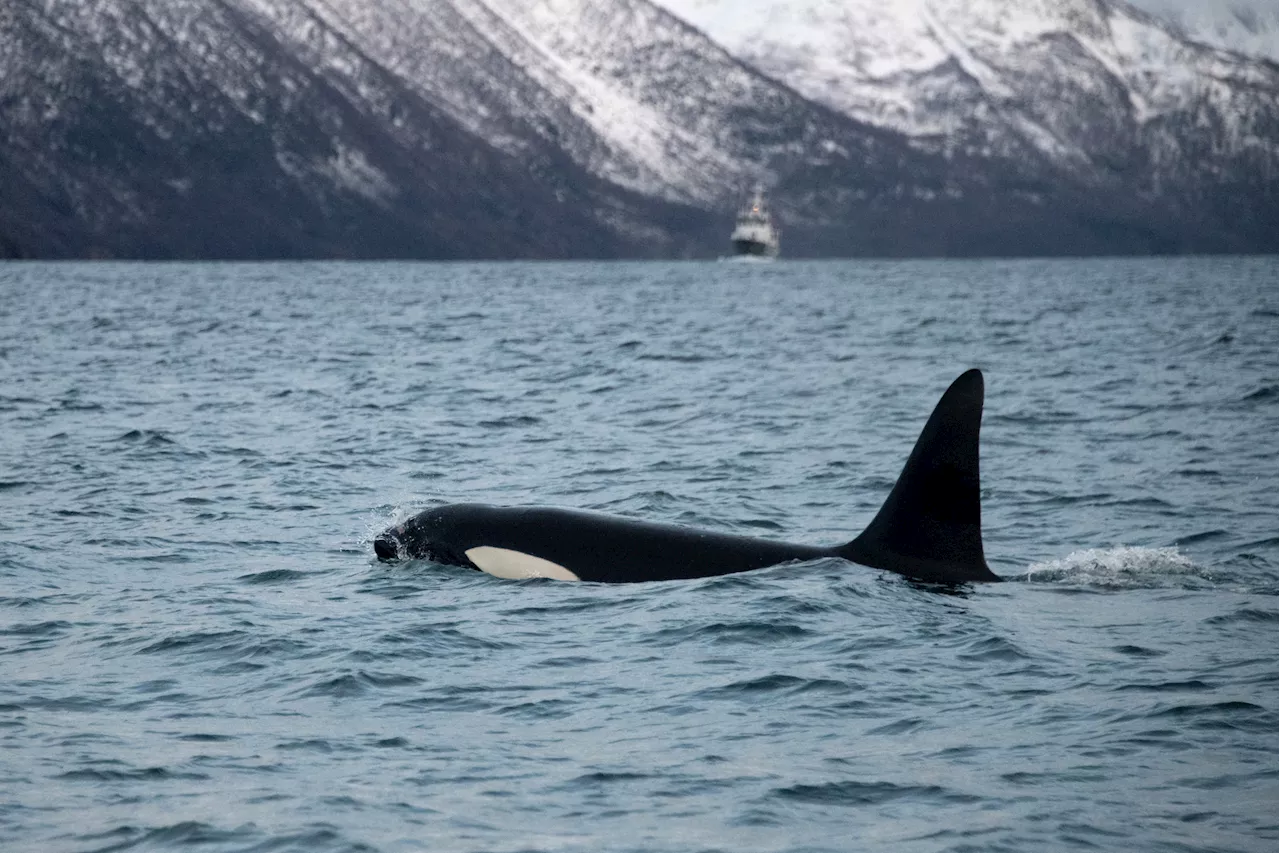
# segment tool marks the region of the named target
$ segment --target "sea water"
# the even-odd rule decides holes
[[[1268,851],[1277,845],[1277,259],[1270,258],[731,264],[9,264],[0,266],[0,849],[8,851],[936,851],[991,850]],[[981,447],[986,555],[1006,583],[946,590],[830,559],[705,580],[619,586],[498,580],[470,569],[375,561],[370,540],[382,528],[441,501],[558,505],[803,543],[844,543],[873,518],[946,384],[975,365],[988,379]]]

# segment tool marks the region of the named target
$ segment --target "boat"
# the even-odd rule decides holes
[[[757,185],[750,200],[738,213],[736,226],[731,235],[734,257],[746,259],[772,259],[778,256],[780,247],[779,232],[774,226],[766,203],[762,186]]]

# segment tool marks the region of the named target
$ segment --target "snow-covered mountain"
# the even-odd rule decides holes
[[[1191,43],[1132,8],[1106,0],[913,0],[907,4],[698,0],[409,0],[15,0],[0,9],[0,255],[525,257],[714,255],[721,251],[739,192],[759,180],[769,185],[793,254],[938,254],[1273,250],[1276,238],[1276,66]]]
[[[827,0],[660,0],[665,7],[699,27],[734,54],[815,100],[856,119],[899,132],[927,146],[948,151],[964,145],[978,155],[1012,154],[1025,145],[1054,161],[1089,171],[1110,171],[1117,161],[1157,151],[1167,158],[1189,142],[1178,123],[1189,118],[1214,125],[1209,144],[1219,155],[1264,163],[1275,160],[1276,65],[1213,49],[1181,37],[1167,25],[1121,2],[1069,0]]]
[[[539,179],[529,165],[485,144],[324,23],[306,4],[295,4],[298,20],[307,21],[300,43],[287,43],[275,24],[248,3],[201,0],[24,0],[0,5],[0,92],[0,255],[153,257],[612,256],[635,248],[593,217],[599,187],[586,174],[555,170],[573,189],[560,201],[555,183]],[[553,146],[532,153],[530,161],[565,159]],[[606,190],[606,198],[624,207],[628,200]]]
[[[1130,0],[1135,6],[1169,23],[1179,32],[1194,40],[1214,47],[1239,53],[1248,56],[1277,60],[1280,56],[1280,9],[1275,0]]]
[[[758,173],[769,151],[753,150],[733,137],[743,129],[725,114],[733,110],[778,109],[807,110],[803,101],[730,58],[704,37],[645,2],[586,3],[551,0],[377,0],[241,0],[313,64],[331,63],[335,47],[318,37],[340,40],[362,56],[372,57],[414,91],[478,137],[513,156],[525,157],[533,146],[551,141],[591,173],[619,186],[668,201],[706,203],[721,200],[726,190]],[[717,87],[698,86],[705,77],[719,81]]]

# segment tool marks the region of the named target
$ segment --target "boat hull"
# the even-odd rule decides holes
[[[735,257],[749,257],[761,259],[770,259],[776,257],[778,250],[776,245],[750,240],[733,240],[732,244]]]

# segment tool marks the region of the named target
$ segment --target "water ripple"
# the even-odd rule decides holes
[[[1275,850],[1277,754],[1277,364],[1275,257],[774,264],[11,264],[0,269],[6,307],[0,314],[0,661],[0,850],[402,851],[769,851]],[[424,561],[382,566],[369,551],[373,534],[425,507],[449,502],[548,503],[824,546],[850,541],[877,513],[941,388],[975,364],[988,378],[982,445],[984,548],[993,568],[1014,583],[939,588],[829,558],[718,578],[640,585],[513,583]]]
[[[887,782],[840,781],[813,785],[798,785],[776,789],[774,793],[778,798],[795,802],[856,807],[878,805],[901,799],[908,799],[924,803],[977,803],[982,797],[948,790],[939,786],[900,785]]]

